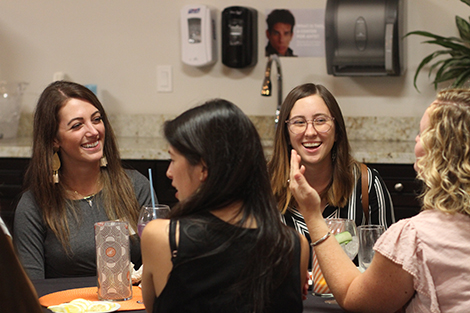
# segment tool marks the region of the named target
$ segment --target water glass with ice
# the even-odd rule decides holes
[[[385,231],[384,226],[380,225],[363,225],[358,227],[359,239],[359,255],[358,253],[359,269],[363,272],[368,268],[372,261],[375,252],[373,249],[374,245],[377,240]]]
[[[335,218],[330,219],[324,219],[329,228],[331,233],[337,240],[342,248],[352,261],[358,253],[359,245],[359,240],[357,234],[357,229],[354,221],[349,219]],[[313,294],[318,296],[327,297],[332,297],[331,291],[329,289],[324,278],[316,258],[315,252],[313,252],[313,262],[312,266],[313,272]]]

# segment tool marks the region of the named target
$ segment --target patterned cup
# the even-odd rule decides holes
[[[321,271],[315,252],[313,250],[312,260],[313,258],[312,264],[313,286],[313,294],[317,296],[326,297],[331,297],[333,296],[329,288]]]
[[[95,223],[95,235],[97,263],[98,287],[98,297],[100,300],[115,301],[123,301],[131,299],[133,295],[132,290],[132,281],[130,271],[131,264],[130,259],[129,229],[127,222],[108,221],[104,222]]]

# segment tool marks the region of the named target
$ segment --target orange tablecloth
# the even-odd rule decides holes
[[[69,302],[75,299],[80,298],[92,301],[99,301],[97,293],[97,287],[87,287],[85,288],[79,288],[60,291],[48,294],[43,296],[39,298],[39,301],[42,306],[47,307],[53,305],[58,305],[67,302]],[[142,293],[140,287],[133,286],[133,296],[130,300],[124,301],[115,301],[121,305],[118,311],[133,310],[144,310],[145,308],[142,302]],[[136,302],[139,301],[140,303]]]

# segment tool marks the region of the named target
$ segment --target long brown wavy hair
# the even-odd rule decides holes
[[[447,213],[461,213],[470,215],[470,89],[448,89],[439,92],[436,99],[431,106],[429,110],[430,125],[420,136],[422,145],[425,151],[425,155],[417,161],[418,176],[424,183],[424,188],[421,196],[423,201],[423,209],[437,209]]]
[[[288,129],[285,121],[289,119],[290,113],[297,100],[313,95],[318,95],[323,99],[331,114],[334,118],[336,137],[336,141],[332,149],[332,154],[337,156],[332,159],[333,172],[332,179],[325,191],[321,195],[331,206],[341,207],[345,206],[354,188],[354,173],[359,171],[359,166],[350,153],[350,146],[347,137],[346,128],[341,110],[335,98],[324,86],[318,84],[308,83],[296,87],[290,91],[281,106],[278,125],[275,133],[273,154],[268,164],[268,168],[270,175],[272,189],[278,203],[278,208],[281,213],[285,212],[288,206],[296,206],[295,201],[288,187],[288,182],[290,170],[290,155],[292,148],[290,144]]]
[[[132,228],[136,230],[139,211],[139,206],[132,183],[122,167],[115,135],[103,107],[95,94],[85,87],[76,83],[64,81],[58,81],[50,84],[42,93],[38,101],[34,116],[32,156],[25,175],[25,188],[33,193],[36,202],[42,212],[43,218],[46,224],[53,232],[67,251],[69,247],[69,222],[67,218],[67,213],[69,209],[78,222],[79,217],[71,201],[67,200],[65,187],[61,183],[55,184],[52,180],[52,159],[54,152],[54,140],[57,136],[59,121],[59,110],[72,98],[83,100],[95,106],[100,112],[105,128],[104,154],[108,162],[107,167],[101,167],[102,195],[106,213],[110,220],[121,219],[127,221]],[[62,174],[59,169],[59,182]]]

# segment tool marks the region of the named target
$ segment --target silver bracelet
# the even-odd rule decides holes
[[[330,235],[331,235],[331,232],[329,231],[328,230],[327,234],[326,234],[321,238],[314,242],[310,244],[313,248],[314,247],[320,244],[326,240],[327,240]]]

